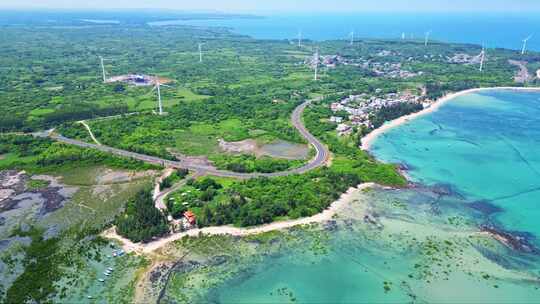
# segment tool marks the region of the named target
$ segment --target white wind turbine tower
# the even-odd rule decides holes
[[[315,65],[314,70],[315,68],[314,75],[314,80],[317,81],[318,79],[318,75],[319,59],[320,55],[319,54],[319,49],[317,46],[314,56],[314,63]]]
[[[203,61],[202,46],[205,44],[203,43],[198,43],[199,57],[200,58],[199,62],[202,63]]]
[[[156,90],[157,91],[158,99],[158,113],[160,116],[164,114],[163,111],[163,107],[161,93],[161,86],[163,86],[170,87],[164,84],[161,84],[160,80],[158,76],[154,76],[154,83],[155,83],[153,88],[152,91]]]
[[[523,40],[523,44],[521,54],[524,55],[526,51],[526,48],[528,40],[530,40],[533,36],[534,35],[529,35],[528,37]]]
[[[404,31],[403,33],[402,31],[401,40],[405,40],[406,39],[406,35]]]
[[[355,32],[353,29],[350,33],[350,44],[351,46],[354,45]]]
[[[485,58],[485,49],[484,45],[482,45],[482,49],[480,55],[480,64],[479,71],[482,72],[483,70]]]
[[[302,30],[299,30],[298,35],[298,47],[301,47],[302,45]]]
[[[432,31],[431,30],[425,33],[425,46],[427,47],[429,40],[430,34],[431,36]]]

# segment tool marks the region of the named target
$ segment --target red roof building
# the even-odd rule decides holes
[[[186,211],[184,214],[184,216],[188,221],[191,225],[195,225],[196,223],[196,218],[195,214],[191,211]]]

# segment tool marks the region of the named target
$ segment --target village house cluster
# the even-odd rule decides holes
[[[371,62],[367,61],[362,66],[363,68],[369,70],[379,77],[406,79],[422,75],[425,74],[421,71],[417,72],[413,72],[403,69],[401,63],[389,63]]]
[[[382,77],[398,79],[406,79],[423,75],[423,71],[416,72],[412,72],[404,69],[401,63],[380,62],[369,59],[350,60],[339,55],[326,55],[324,56],[320,56],[318,61],[321,66],[331,69],[336,67],[339,65],[347,65],[359,67],[359,68],[370,71],[376,77]],[[305,59],[304,64],[314,68],[317,61],[315,57],[312,56]],[[391,52],[383,51],[378,54],[379,57],[391,56],[396,54]]]
[[[394,106],[401,103],[418,103],[422,104],[424,108],[432,105],[424,96],[420,96],[409,93],[396,93],[382,94],[379,88],[374,96],[365,93],[358,95],[351,95],[331,104],[330,107],[333,113],[341,113],[346,112],[348,116],[344,120],[343,115],[336,115],[329,118],[329,121],[337,124],[336,130],[340,136],[344,136],[352,134],[354,127],[360,127],[373,128],[373,124],[370,120],[371,115],[376,111],[384,107]]]
[[[451,57],[447,57],[447,62],[453,64],[463,64],[468,65],[479,64],[481,60],[480,55],[471,55],[464,53],[458,53]]]

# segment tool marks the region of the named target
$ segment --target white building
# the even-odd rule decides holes
[[[338,123],[338,124],[342,122],[343,120],[343,118],[341,117],[333,116],[331,117],[330,118],[330,122]]]

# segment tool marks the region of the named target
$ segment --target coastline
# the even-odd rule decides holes
[[[325,222],[331,220],[335,214],[354,199],[354,194],[360,191],[377,186],[373,183],[363,183],[356,187],[350,188],[347,192],[343,193],[339,199],[335,201],[325,210],[313,216],[309,217],[291,220],[275,222],[259,226],[248,228],[239,228],[231,226],[221,226],[193,229],[183,232],[174,233],[147,243],[135,243],[117,234],[114,226],[104,231],[101,236],[111,240],[115,240],[120,242],[124,251],[129,253],[132,252],[140,254],[144,253],[147,254],[155,251],[169,244],[186,236],[193,237],[204,235],[228,235],[241,237],[290,228],[301,225]]]
[[[361,149],[365,151],[369,150],[376,139],[386,132],[392,129],[417,118],[436,111],[448,102],[449,102],[456,98],[461,96],[484,91],[503,90],[528,91],[540,91],[540,87],[489,87],[485,88],[475,88],[448,94],[440,98],[429,107],[418,112],[407,115],[401,117],[386,123],[380,127],[374,130],[362,138],[362,142]]]
[[[145,253],[151,253],[169,244],[186,236],[193,237],[204,235],[228,235],[241,237],[273,231],[286,229],[301,225],[325,222],[331,220],[334,215],[346,205],[352,201],[355,193],[378,185],[371,183],[363,183],[356,187],[350,188],[347,192],[343,193],[339,199],[335,201],[325,210],[313,216],[305,218],[275,222],[259,226],[248,228],[239,228],[231,226],[219,226],[193,229],[183,232],[174,233],[162,238],[157,239],[147,243],[135,243],[117,234],[114,227],[104,231],[101,235],[108,239],[119,241],[126,252]],[[446,103],[458,97],[469,94],[486,91],[499,90],[530,91],[540,91],[540,87],[490,87],[486,88],[476,88],[448,94],[440,98],[429,107],[417,112],[393,120],[374,130],[362,139],[361,150],[368,151],[373,143],[379,136],[392,129],[419,117],[436,111]]]

